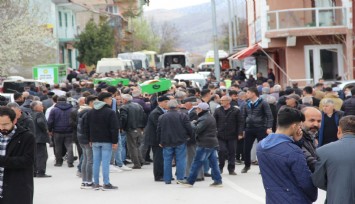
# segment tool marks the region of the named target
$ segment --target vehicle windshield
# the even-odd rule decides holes
[[[14,93],[18,92],[20,93],[24,92],[24,88],[27,87],[35,87],[35,82],[24,82],[20,81],[22,82],[4,82],[3,87],[3,92],[6,93]]]
[[[143,65],[142,67],[142,62],[143,61],[134,59],[132,60],[136,69],[142,69]]]

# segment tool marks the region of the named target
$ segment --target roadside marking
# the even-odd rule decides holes
[[[265,203],[265,198],[261,197],[260,196],[253,193],[247,190],[246,190],[240,186],[236,184],[227,178],[224,177],[222,181],[223,181],[223,184],[226,184],[233,189],[251,198],[260,203]]]

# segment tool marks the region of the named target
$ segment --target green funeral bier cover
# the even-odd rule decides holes
[[[120,83],[125,86],[129,85],[129,79],[125,78],[110,78],[106,77],[108,78],[102,78],[94,79],[94,84],[98,84],[100,82],[107,82],[105,83],[111,86],[116,86]]]
[[[150,80],[146,81],[140,85],[143,94],[144,93],[152,94],[168,90],[170,89],[172,84],[171,81],[172,80],[162,78],[158,80]]]

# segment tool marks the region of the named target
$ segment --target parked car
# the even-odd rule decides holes
[[[214,69],[214,62],[203,62],[198,65],[198,70],[201,71],[210,71]]]
[[[0,92],[5,93],[14,93],[18,92],[20,93],[24,92],[24,88],[26,87],[30,87],[34,88],[36,92],[40,90],[40,87],[43,87],[47,84],[44,82],[39,80],[27,79],[7,79],[3,81]]]
[[[340,90],[342,90],[347,87],[350,86],[354,86],[355,88],[355,80],[349,80],[345,81],[337,81],[336,83]]]
[[[10,102],[14,102],[15,101],[14,98],[14,94],[12,93],[0,93],[0,96],[2,96],[6,98],[8,100],[5,102],[9,103]]]

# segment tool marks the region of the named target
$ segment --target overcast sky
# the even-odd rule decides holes
[[[173,9],[177,8],[186,7],[203,3],[210,2],[210,0],[150,0],[150,2],[149,7],[144,8],[147,10],[158,9]]]

